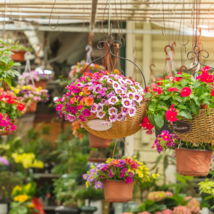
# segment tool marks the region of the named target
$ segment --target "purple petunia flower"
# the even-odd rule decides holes
[[[111,177],[113,177],[115,175],[111,172],[113,171],[110,171],[108,176]]]
[[[102,86],[100,85],[96,85],[95,87],[94,85],[93,91],[96,93],[100,93],[100,92],[102,88]]]
[[[90,115],[90,110],[86,109],[82,111],[83,116],[86,117]]]
[[[134,173],[130,172],[127,174],[131,177],[135,176],[134,175]]]
[[[109,120],[112,122],[115,122],[117,119],[117,115],[115,114],[113,114],[109,116]]]
[[[103,185],[103,183],[99,181],[95,182],[95,188],[98,189],[102,189]]]
[[[141,96],[137,94],[134,95],[135,100],[139,103],[142,101],[142,96]]]
[[[120,172],[124,173],[129,170],[126,168],[124,168],[120,170],[122,171]]]
[[[125,107],[123,107],[121,108],[122,112],[121,111],[122,115],[126,115],[127,114],[129,109]]]
[[[129,111],[129,116],[131,117],[135,116],[136,112],[136,108],[130,108]]]
[[[123,106],[127,108],[131,108],[132,106],[132,101],[130,99],[126,98],[121,100],[123,101],[121,102]]]
[[[120,160],[119,164],[117,165],[122,166],[125,164],[125,160]]]
[[[103,111],[103,105],[102,104],[98,104],[97,111]]]
[[[115,90],[117,94],[121,94],[125,92],[124,91],[122,88],[118,88]]]
[[[75,106],[71,106],[73,107],[70,107],[70,112],[74,115],[75,115],[77,110]]]
[[[117,119],[118,121],[122,121],[124,118],[124,114],[123,116],[121,112],[119,115],[118,113]]]
[[[79,115],[78,119],[79,118],[83,123],[85,120],[85,119],[83,115]]]
[[[130,92],[127,94],[127,95],[129,99],[133,99],[134,97],[134,93]]]
[[[96,113],[97,111],[98,105],[94,103],[91,107],[91,111],[92,113]]]
[[[96,115],[97,117],[101,119],[102,118],[107,114],[103,111],[98,111]]]
[[[88,176],[87,174],[83,174],[83,176],[82,176],[84,180],[87,180]]]
[[[157,147],[157,151],[160,153],[163,149],[163,147],[159,144],[157,144],[156,147]]]
[[[116,104],[114,103],[118,102],[118,98],[116,96],[112,96],[108,101],[109,104]]]
[[[4,165],[9,165],[9,161],[5,158],[0,156],[0,163]]]
[[[117,114],[118,110],[114,107],[112,107],[108,109],[108,111],[110,115],[115,114]]]
[[[120,175],[120,176],[122,179],[125,175],[126,174],[121,172]]]
[[[112,84],[114,89],[116,89],[120,87],[119,83],[115,81],[114,80]]]
[[[88,180],[92,182],[95,181],[95,178],[93,174],[91,174],[88,176]]]

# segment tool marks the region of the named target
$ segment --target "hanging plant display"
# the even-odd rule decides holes
[[[73,80],[71,81],[75,81],[75,80],[80,78],[83,74],[84,73],[87,66],[89,67],[87,68],[86,72],[92,73],[99,72],[106,69],[102,66],[98,64],[91,64],[87,63],[83,60],[80,62],[79,62],[75,65],[71,67],[71,71],[69,73],[69,79]]]
[[[211,87],[214,81],[214,76],[208,73],[209,67],[205,67],[200,75],[195,79],[191,75],[184,73],[179,73],[168,80],[161,81],[161,85],[149,90],[144,97],[148,102],[148,106],[147,117],[145,117],[141,127],[147,130],[147,133],[152,133],[154,126],[158,129],[162,128],[164,124],[164,121],[167,122],[171,130],[184,141],[189,141],[193,143],[201,142],[204,143],[214,140],[214,134],[213,130],[214,126],[214,91]]]
[[[32,70],[31,72],[23,72],[22,75],[20,75],[18,79],[18,83],[21,85],[26,84],[30,84],[34,83],[36,88],[41,87],[43,89],[47,88],[46,87],[47,82],[53,79],[54,76],[53,73],[48,74],[44,73],[44,72],[46,71],[42,70],[40,72]],[[42,71],[43,73],[41,73]]]
[[[4,92],[2,88],[0,91],[0,104],[1,108],[0,112],[0,135],[7,135],[11,134],[11,132],[16,130],[17,128],[15,124],[15,119],[19,116],[21,116],[23,112],[25,107],[22,102],[19,101],[18,98],[9,92]]]
[[[12,60],[22,62],[26,61],[25,60],[25,56],[26,52],[32,52],[33,50],[34,49],[30,47],[26,47],[23,45],[18,45],[12,49],[13,55],[11,55]]]
[[[142,163],[137,161],[135,158],[133,159],[129,157],[124,157],[121,159],[108,159],[105,164],[100,164],[91,167],[91,168],[87,173],[83,175],[83,179],[86,180],[86,186],[92,186],[96,188],[96,189],[100,189],[104,188],[105,200],[109,202],[126,202],[131,200],[132,198],[134,184],[141,184],[144,182],[150,182],[154,179],[160,175],[154,174],[151,176],[149,176],[148,168]]]
[[[208,175],[210,169],[210,165],[213,149],[214,151],[214,143],[213,141],[205,143],[193,143],[185,141],[183,141],[175,134],[171,134],[170,135],[168,131],[163,131],[156,139],[152,147],[152,148],[156,148],[159,153],[163,151],[170,150],[175,150],[177,166],[177,170],[180,175],[191,176],[204,176]]]
[[[85,129],[92,134],[98,137],[106,139],[114,139],[128,136],[137,132],[140,128],[139,124],[142,123],[146,110],[146,102],[143,102],[144,89],[140,87],[139,83],[120,75],[118,70],[114,70],[113,72],[106,71],[102,71],[99,73],[91,73],[85,72],[82,77],[66,87],[68,91],[62,98],[56,100],[57,105],[56,109],[59,113],[61,117],[64,115],[66,120],[73,121],[78,118]]]
[[[26,107],[25,112],[28,113],[32,113],[36,111],[37,103],[37,102],[41,101],[42,102],[46,102],[50,99],[49,98],[48,90],[40,88],[36,88],[35,86],[31,85],[18,85],[15,87],[11,87],[12,90],[16,95],[19,99],[20,101],[24,102]]]

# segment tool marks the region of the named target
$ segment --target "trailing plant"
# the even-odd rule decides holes
[[[187,119],[192,119],[193,115],[197,116],[201,107],[207,108],[207,116],[210,112],[210,108],[214,108],[214,89],[211,89],[214,80],[214,76],[208,73],[209,67],[207,66],[201,70],[202,72],[196,79],[192,76],[188,74],[179,72],[173,77],[167,80],[160,81],[160,85],[149,90],[144,97],[147,101],[148,108],[147,115],[149,117],[145,117],[143,122],[142,127],[147,130],[152,130],[154,126],[158,129],[162,128],[165,121],[171,124],[175,123],[183,117]]]
[[[29,52],[33,52],[33,48],[31,47],[27,47],[23,45],[17,45],[11,50],[22,51]]]
[[[15,42],[14,41],[10,39],[8,40],[8,44],[2,41],[0,41],[1,45],[0,46],[0,78],[1,82],[3,80],[9,85],[11,85],[11,78],[13,78],[19,76],[20,74],[19,72],[11,68],[14,66],[18,66],[21,64],[19,63],[15,63],[11,60],[10,55],[13,54],[12,50],[16,48],[17,48],[18,41],[15,45],[10,45]]]

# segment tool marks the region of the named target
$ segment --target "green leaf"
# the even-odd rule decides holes
[[[175,194],[172,196],[173,200],[174,198],[176,202],[177,200],[177,203],[181,204],[183,202],[184,198],[176,194]]]
[[[210,108],[213,108],[214,110],[214,103],[210,103]]]
[[[164,120],[163,116],[159,113],[155,114],[154,117],[155,123],[158,128],[162,128],[162,127],[164,124]]]
[[[8,77],[3,80],[6,82],[10,87],[11,85],[11,81],[9,77]]]
[[[152,93],[149,92],[145,94],[147,95],[144,96],[144,98],[151,98],[152,97]]]
[[[148,109],[151,111],[155,111],[156,103],[152,102],[152,104],[148,106]]]
[[[197,108],[196,104],[194,104],[196,103],[191,100],[190,103],[190,110],[196,115],[198,115]]]
[[[15,62],[13,66],[20,66],[22,64]]]
[[[209,96],[209,93],[206,93],[202,94],[199,98],[199,100],[201,100],[205,98],[207,96]]]
[[[204,202],[205,201],[209,199],[214,197],[211,195],[212,196],[208,196],[204,198]]]
[[[181,83],[182,87],[186,86],[188,82],[188,80],[186,79],[182,79]]]
[[[8,38],[8,43],[11,44],[14,42],[13,40],[9,39]]]
[[[179,113],[178,111],[178,116],[180,116],[184,117],[188,119],[192,119],[192,116],[190,112],[186,111],[180,111]]]
[[[164,97],[163,100],[168,100],[170,97],[170,95],[168,95]]]
[[[196,105],[200,106],[200,101],[199,103],[198,97],[196,97],[194,96],[193,98],[196,104]]]
[[[200,82],[196,81],[194,83],[194,88],[196,88],[200,86]]]
[[[161,160],[162,156],[163,155],[159,155],[156,160],[155,166],[156,165],[157,166]]]
[[[178,96],[173,97],[179,102],[182,102],[182,98]]]
[[[148,114],[148,118],[150,122],[154,127],[155,125],[154,114]]]
[[[0,61],[1,61],[6,64],[9,64],[7,63],[11,60],[10,57],[9,57],[3,56],[5,57],[0,57]]]
[[[8,45],[2,41],[0,41],[0,42],[6,46]]]

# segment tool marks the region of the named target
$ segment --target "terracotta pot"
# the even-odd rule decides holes
[[[34,113],[36,111],[37,105],[37,101],[34,101],[27,107],[26,112],[27,113]]]
[[[89,143],[91,148],[105,148],[109,147],[111,143],[111,139],[104,139],[96,136],[90,133],[88,133],[89,137]]]
[[[208,107],[208,105],[204,104],[200,104],[200,109],[207,109]]]
[[[45,81],[39,80],[41,81],[35,81],[34,84],[35,82],[35,87],[41,87],[42,89],[46,89],[47,82]]]
[[[12,52],[15,54],[11,55],[11,59],[15,61],[20,61],[21,62],[25,61],[25,55],[26,51],[19,51],[13,50]]]
[[[131,200],[133,195],[133,192],[134,182],[127,184],[126,185],[125,181],[109,180],[107,180],[103,182],[104,184],[104,192],[105,200],[108,202],[118,202],[116,203],[123,202],[127,202]]]
[[[212,151],[204,150],[194,150],[181,148],[179,149],[175,149],[176,153],[177,170],[180,175],[189,176],[204,176],[208,175],[210,169],[210,165],[212,153]]]
[[[93,157],[89,157],[88,160],[89,162],[98,163],[105,163],[107,159],[105,158],[99,158]]]

